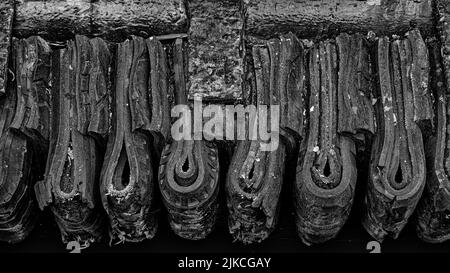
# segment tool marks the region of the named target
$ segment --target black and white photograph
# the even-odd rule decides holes
[[[285,265],[294,265],[312,255],[359,254],[373,257],[396,253],[450,253],[450,0],[0,0],[0,254],[25,253],[77,256],[102,253],[105,259],[114,260],[110,255],[131,253],[143,261],[165,264],[166,268],[150,271],[213,272],[269,272]]]

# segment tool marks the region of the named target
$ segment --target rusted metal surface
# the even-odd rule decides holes
[[[284,176],[286,155],[293,151],[286,151],[286,142],[280,140],[277,148],[271,152],[261,148],[264,142],[260,137],[256,141],[250,139],[238,141],[230,166],[228,173],[226,186],[227,202],[229,213],[229,229],[234,239],[246,244],[264,241],[271,234],[276,227],[278,219],[280,197]],[[254,75],[254,106],[268,106],[275,105],[279,106],[279,116],[274,116],[278,121],[282,129],[289,138],[294,134],[298,136],[304,136],[304,105],[305,81],[304,50],[302,45],[294,35],[288,35],[279,39],[273,39],[261,46],[254,46],[252,50]],[[270,118],[270,123],[276,122]],[[261,120],[258,126],[262,126]],[[289,128],[289,132],[284,131]],[[249,132],[246,137],[250,137]]]
[[[150,125],[149,116],[150,111],[148,90],[149,62],[155,60],[149,60],[147,45],[144,39],[139,37],[135,37],[118,45],[116,58],[115,83],[113,92],[112,117],[112,130],[108,143],[105,159],[102,170],[100,190],[103,206],[108,214],[111,227],[110,234],[112,241],[125,241],[136,242],[151,238],[155,235],[157,227],[156,213],[153,208],[154,204],[155,185],[151,155],[152,141],[148,129]]]
[[[448,114],[448,96],[449,90],[446,84],[442,63],[440,45],[436,42],[430,45],[430,64],[432,78],[431,78],[433,93],[436,99],[435,105],[436,121],[435,134],[428,137],[425,141],[425,149],[427,176],[426,184],[422,198],[418,206],[417,213],[418,219],[416,227],[418,236],[425,241],[435,243],[442,242],[450,239],[450,221],[448,220],[450,216],[450,199],[448,171],[448,136],[447,129],[449,125]]]
[[[219,160],[217,148],[215,144],[203,141],[184,140],[186,141],[175,141],[165,147],[160,163],[160,171],[159,175],[160,183],[160,188],[164,203],[168,211],[170,225],[173,231],[178,235],[183,238],[194,240],[203,239],[212,232],[216,221],[218,206],[219,204],[217,199],[219,191]]]
[[[359,32],[363,34],[372,31],[379,35],[403,34],[414,26],[418,27],[426,33],[431,35],[433,27],[433,5],[432,0],[421,0],[417,1],[403,0],[396,1],[382,0],[367,0],[363,1],[353,0],[321,0],[317,1],[297,0],[249,0],[244,2],[245,34],[266,39],[292,32],[301,38],[312,38],[326,36],[336,36],[342,32]]]
[[[450,191],[448,162],[449,162],[448,151],[449,147],[448,138],[449,118],[448,113],[449,105],[448,98],[450,83],[450,1],[444,0],[440,0],[436,2],[439,19],[438,21],[439,39],[431,44],[429,48],[430,52],[431,86],[435,100],[435,127],[434,134],[426,138],[425,149],[427,168],[427,181],[423,196],[419,204],[418,211],[418,219],[416,227],[418,236],[426,242],[439,243],[450,239]]]
[[[206,97],[237,98],[241,97],[241,85],[243,73],[241,54],[240,56],[242,20],[240,16],[240,0],[215,1],[211,0],[206,1],[196,0],[194,1],[189,1],[189,8],[191,12],[191,17],[189,33],[189,93]]]
[[[8,63],[10,58],[11,52],[11,44],[12,30],[14,15],[14,4],[13,0],[5,0],[0,3],[0,95],[5,95],[6,91],[7,78],[9,73],[8,68]]]
[[[72,39],[77,35],[86,35],[92,37],[100,37],[109,41],[120,42],[132,35],[137,35],[147,38],[151,36],[179,33],[187,33],[188,27],[188,22],[186,6],[186,1],[182,0],[167,1],[162,0],[64,0],[17,0],[16,5],[16,14],[13,27],[14,37],[27,37],[33,35],[40,35],[49,41],[64,41],[68,39]]]
[[[348,57],[349,52],[345,52],[341,45],[342,60],[338,60],[338,47],[332,40],[327,40],[314,45],[309,53],[309,67],[310,83],[309,104],[307,109],[309,130],[306,138],[301,141],[297,171],[297,179],[294,190],[297,230],[302,241],[307,244],[322,243],[336,236],[348,218],[353,201],[357,175],[355,160],[355,144],[350,137],[338,134],[339,123],[343,121],[338,118],[338,113],[347,109],[340,109],[339,97],[343,96],[347,90],[338,89],[339,81],[347,81],[349,76],[344,73],[346,68],[338,67],[338,63]],[[358,37],[348,37],[357,44]],[[358,56],[361,52],[356,51],[352,53]],[[358,51],[365,50],[360,47]],[[367,63],[368,59],[361,61]]]
[[[46,157],[45,152],[48,148],[49,120],[49,92],[48,88],[50,73],[49,63],[51,51],[47,43],[39,37],[31,37],[24,40],[14,40],[11,55],[12,61],[11,68],[17,77],[9,79],[6,97],[2,99],[1,104],[2,113],[1,118],[0,156],[2,160],[0,171],[0,240],[15,243],[22,241],[26,238],[36,224],[39,217],[38,206],[33,195],[33,188],[37,180],[42,178],[44,170],[44,164]]]
[[[106,44],[103,40],[97,39],[90,40],[84,36],[76,36],[75,40],[70,42],[67,48],[56,51],[52,58],[53,68],[52,117],[50,144],[45,179],[36,185],[36,195],[41,209],[47,206],[51,208],[61,232],[63,242],[78,241],[83,244],[100,241],[103,237],[106,230],[105,217],[100,207],[100,197],[98,193],[98,183],[103,156],[101,149],[109,128],[109,111],[108,69],[110,62],[110,55]]]
[[[449,0],[364,0],[307,1],[303,0],[228,0],[224,1],[176,0],[5,0],[0,5],[0,159],[0,241],[22,242],[36,223],[40,208],[50,207],[65,241],[98,242],[107,234],[106,227],[109,221],[111,242],[137,242],[154,237],[158,226],[158,198],[162,199],[171,229],[180,237],[195,240],[207,238],[216,226],[221,195],[226,198],[229,230],[234,240],[247,244],[264,241],[277,228],[281,191],[292,179],[295,222],[299,237],[307,245],[325,242],[337,236],[348,219],[353,204],[357,178],[356,158],[358,150],[371,155],[362,223],[371,236],[380,242],[387,236],[397,238],[419,202],[417,230],[419,237],[428,242],[441,242],[450,239],[450,188],[447,175],[447,95],[450,84]],[[177,140],[173,139],[171,109],[176,103],[191,107],[194,95],[205,100],[205,108],[212,102],[225,112],[225,104],[279,105],[279,147],[273,151],[263,150],[264,140]],[[230,165],[219,165],[220,146],[226,146],[227,157],[235,144]],[[215,134],[226,136],[229,119]],[[220,170],[227,175],[221,192]],[[201,124],[205,126],[210,119],[202,116]],[[239,126],[233,116],[233,130]]]
[[[422,194],[425,184],[425,156],[423,143],[421,123],[433,119],[433,114],[428,85],[429,70],[428,51],[423,40],[418,31],[408,32],[405,38],[391,41],[386,37],[379,39],[377,52],[379,77],[377,83],[379,91],[375,108],[377,115],[377,131],[372,149],[367,192],[365,199],[366,211],[363,217],[363,224],[367,231],[376,239],[381,241],[388,236],[397,238],[413,212]]]
[[[161,157],[159,171],[159,186],[164,204],[168,212],[169,223],[173,231],[179,236],[186,239],[197,240],[206,238],[214,229],[219,205],[218,201],[219,187],[219,159],[218,150],[215,143],[201,140],[184,139],[180,140],[173,140],[171,135],[166,137],[167,143]],[[187,75],[187,63],[185,41],[177,39],[172,48],[173,56],[174,90],[175,105],[184,105],[188,108],[186,81]],[[164,128],[172,124],[170,120],[165,121],[161,120]],[[161,105],[169,105],[172,103],[161,101]],[[161,96],[161,100],[168,100],[169,98]]]

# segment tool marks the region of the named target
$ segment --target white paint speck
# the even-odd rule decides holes
[[[381,5],[381,0],[367,0],[367,5]]]

